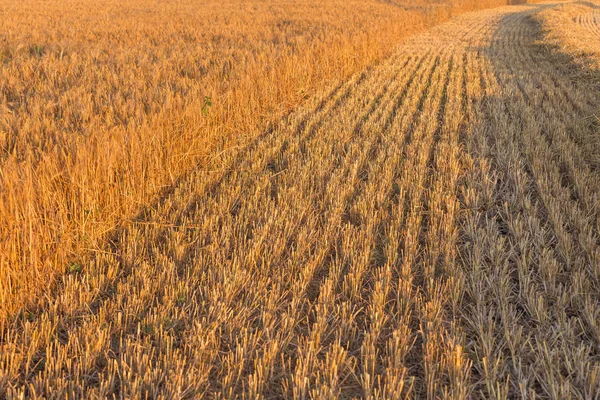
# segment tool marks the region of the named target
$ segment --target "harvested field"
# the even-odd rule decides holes
[[[37,307],[7,321],[0,332],[0,397],[97,398],[453,398],[457,399],[600,398],[600,145],[597,115],[600,109],[600,94],[585,81],[574,80],[571,67],[547,49],[538,16],[561,2],[509,6],[464,14],[402,43],[390,57],[333,86],[324,88],[246,144],[215,155],[203,168],[194,168],[120,229],[84,268],[61,276]]]
[[[565,4],[542,12],[536,18],[545,31],[545,39],[546,43],[559,49],[575,59],[577,63],[586,69],[600,70],[600,2],[578,2]]]
[[[242,0],[191,0],[58,0],[1,0],[0,7],[1,22],[0,51],[0,280],[0,324],[24,308],[40,307],[56,276],[89,265],[97,253],[103,252],[112,232],[128,224],[138,211],[165,192],[189,171],[206,165],[216,153],[247,143],[264,129],[323,86],[332,85],[390,55],[400,40],[462,11],[502,4],[503,0],[455,0],[432,4],[427,0],[384,2],[373,0]]]

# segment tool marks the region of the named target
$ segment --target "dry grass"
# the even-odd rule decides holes
[[[126,225],[143,206],[158,198],[190,170],[207,164],[212,156],[247,141],[322,85],[338,81],[388,55],[399,39],[464,9],[486,6],[473,1],[450,4],[404,6],[402,2],[385,3],[372,0],[340,0],[299,2],[291,0],[264,1],[179,1],[151,2],[139,0],[117,1],[68,0],[27,2],[4,0],[0,4],[2,34],[0,44],[0,327],[7,317],[23,309],[46,305],[44,297],[56,275],[88,267],[98,252],[102,252],[115,229]]]
[[[543,26],[545,33],[545,42],[558,48],[576,60],[579,65],[586,69],[600,70],[600,3],[596,2],[584,1],[585,2],[569,3],[540,13],[536,18]]]
[[[104,119],[80,131],[82,143],[72,154],[84,154],[90,142],[107,153],[122,140],[123,161],[142,163],[137,176],[127,178],[134,170],[115,170],[110,180],[139,179],[139,186],[127,186],[142,203],[115,208],[113,220],[96,217],[107,229],[124,218],[130,221],[111,231],[108,245],[96,238],[94,255],[58,278],[36,307],[27,309],[0,325],[0,397],[95,398],[432,398],[578,398],[600,398],[600,191],[598,131],[591,118],[600,107],[600,95],[583,82],[573,81],[569,68],[538,44],[542,34],[532,17],[556,4],[505,7],[463,15],[403,43],[390,57],[330,86],[324,85],[297,107],[257,135],[259,128],[284,109],[266,110],[262,121],[252,113],[238,121],[239,110],[220,109],[216,100],[205,117],[202,111],[204,92],[193,86],[164,116],[158,105],[130,127],[121,120],[99,140]],[[11,185],[33,185],[41,174],[19,182],[14,176],[61,154],[22,158],[20,149],[3,161],[13,168]],[[339,23],[339,36],[357,29],[340,19],[346,3],[336,3],[326,27]],[[114,110],[138,110],[120,85],[115,85]],[[388,11],[421,15],[390,1],[368,5],[385,10],[377,21],[386,21]],[[63,164],[62,171],[104,164],[90,158]],[[98,184],[86,189],[100,198],[120,192]],[[10,148],[37,149],[34,134]],[[29,227],[15,233],[38,241],[45,237]],[[130,28],[117,35],[110,51],[140,27]],[[80,239],[74,238],[64,260],[79,254]],[[228,140],[215,145],[216,133],[193,139],[210,127]],[[338,78],[361,65],[357,61],[337,70]],[[248,127],[248,139],[237,139],[238,127]],[[160,176],[159,166],[173,168],[171,177]],[[340,47],[339,54],[357,54],[356,48]],[[155,64],[145,60],[133,77]],[[80,187],[58,177],[65,190]],[[30,254],[25,246],[6,258]],[[156,196],[168,178],[175,184]],[[138,52],[124,45],[122,56]],[[247,72],[235,69],[240,83]],[[250,93],[260,89],[238,83]],[[144,187],[146,198],[132,191]],[[330,76],[323,73],[311,86]],[[155,78],[158,85],[171,81]]]

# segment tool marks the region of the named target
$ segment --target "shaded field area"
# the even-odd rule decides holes
[[[39,307],[5,323],[0,338],[0,397],[166,398],[427,398],[484,399],[531,398],[597,398],[600,394],[600,137],[597,121],[600,99],[597,89],[573,77],[572,66],[548,49],[538,16],[557,7],[560,2],[509,6],[464,14],[402,43],[390,57],[318,92],[243,146],[217,154],[202,168],[192,169],[114,235],[86,267],[61,276]]]

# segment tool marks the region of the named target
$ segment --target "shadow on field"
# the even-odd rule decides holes
[[[579,4],[595,9],[600,9],[600,5],[599,4],[595,4],[587,1],[580,1],[576,3]]]
[[[598,283],[588,270],[590,261],[578,261],[577,257],[598,246],[600,213],[594,201],[600,194],[597,180],[600,169],[600,133],[597,116],[600,109],[600,91],[598,85],[590,85],[589,76],[599,74],[581,70],[570,57],[542,43],[543,31],[533,14],[558,4],[524,5],[526,11],[509,14],[503,17],[488,46],[469,49],[484,58],[489,78],[482,78],[482,84],[491,95],[476,100],[479,106],[477,118],[472,123],[472,133],[464,144],[474,159],[489,167],[489,171],[479,171],[478,184],[491,192],[489,202],[476,211],[471,218],[492,237],[470,239],[459,245],[468,258],[476,253],[472,249],[478,245],[484,249],[498,248],[483,256],[484,266],[465,264],[466,276],[472,275],[472,269],[483,268],[490,282],[476,287],[481,290],[469,300],[472,311],[481,306],[490,319],[484,323],[494,343],[486,350],[485,340],[466,314],[464,322],[469,351],[473,356],[473,380],[489,386],[506,382],[508,398],[537,395],[561,398],[594,398],[594,387],[584,382],[596,363],[600,352],[595,334],[595,322],[579,306],[564,308],[555,298],[563,295],[569,305],[584,301],[598,311],[597,295],[579,292],[581,283],[571,277],[580,273],[588,279],[591,293]],[[579,372],[573,374],[541,364],[537,358],[553,340],[552,365],[566,365],[579,345],[589,349],[578,361]],[[511,348],[511,355],[497,367],[500,374],[490,377],[486,370],[486,360],[480,354],[499,354]],[[510,295],[482,306],[477,297],[499,297],[497,289],[505,286]],[[554,258],[556,269],[548,276],[544,257]],[[577,337],[577,345],[569,341],[568,337]],[[584,236],[590,238],[588,243],[581,240]],[[551,339],[550,331],[559,333]],[[487,389],[481,384],[482,394]]]

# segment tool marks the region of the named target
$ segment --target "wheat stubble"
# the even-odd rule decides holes
[[[537,40],[543,35],[533,17],[555,4],[502,7],[464,15],[405,42],[391,57],[303,104],[242,150],[222,153],[214,169],[198,169],[182,178],[171,192],[116,234],[106,254],[95,259],[94,269],[62,278],[59,290],[49,295],[48,306],[31,318],[19,319],[3,331],[0,351],[0,386],[6,396],[198,398],[512,398],[596,398],[600,393],[600,243],[599,176],[588,139],[599,133],[584,119],[600,109],[600,97],[583,82],[577,82]]]

